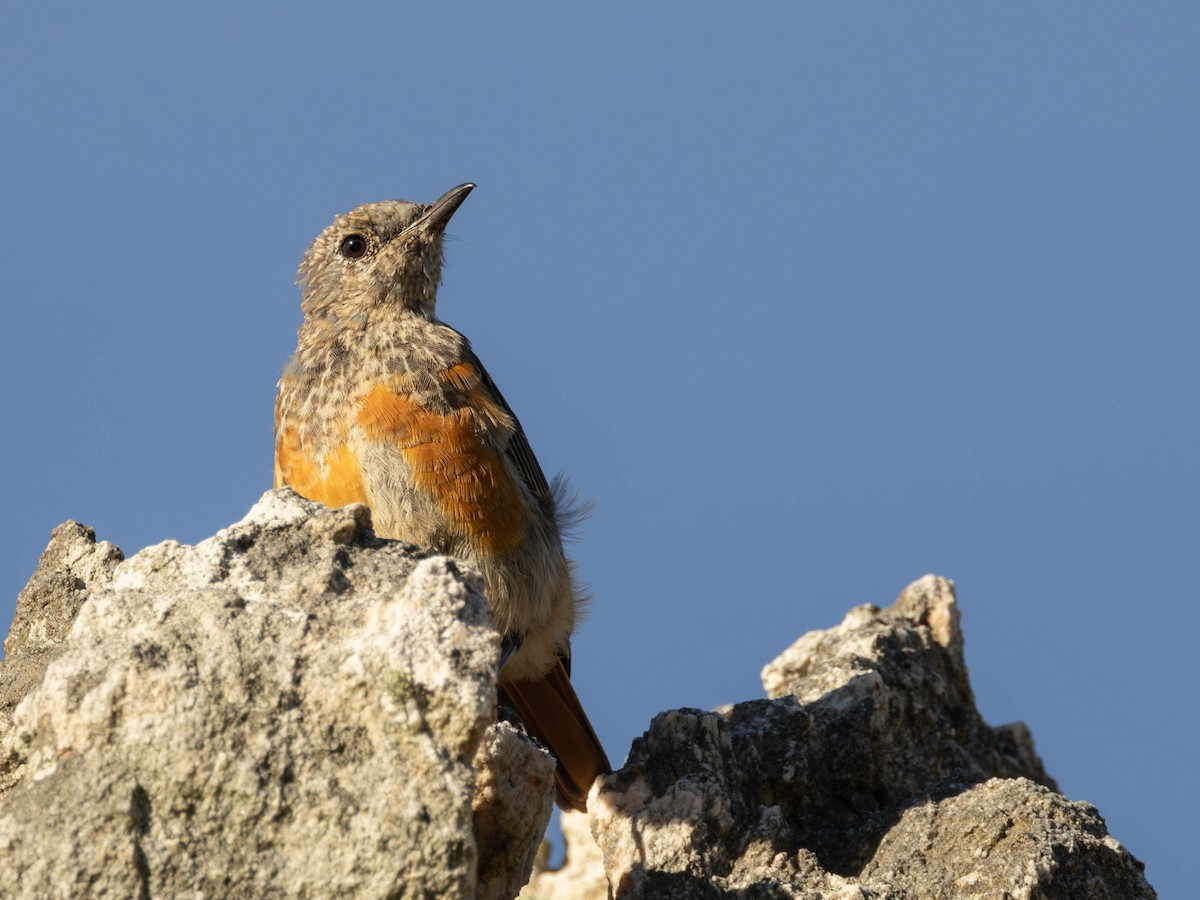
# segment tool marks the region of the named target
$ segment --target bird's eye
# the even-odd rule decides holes
[[[355,233],[345,236],[339,245],[338,251],[343,256],[350,259],[358,259],[364,256],[367,250],[367,240],[360,234]]]

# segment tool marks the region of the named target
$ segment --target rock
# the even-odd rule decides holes
[[[1023,724],[989,727],[976,710],[966,667],[952,583],[930,576],[911,585],[891,607],[858,606],[836,628],[803,636],[762,671],[768,697],[712,711],[680,709],[657,715],[621,770],[592,787],[589,817],[564,813],[567,863],[556,871],[534,858],[552,806],[554,759],[524,733],[494,718],[499,645],[477,574],[451,559],[374,537],[365,506],[329,510],[284,490],[268,493],[243,521],[192,548],[168,541],[128,559],[74,522],[59,527],[19,602],[0,676],[0,897],[116,896],[513,897],[536,868],[522,898],[625,898],[1132,898],[1154,898],[1139,862],[1111,837],[1095,808],[1058,795]]]
[[[660,714],[633,747],[625,767],[603,781],[591,809],[591,826],[616,898],[769,897],[908,898],[986,896],[1040,897],[1154,897],[1139,865],[1105,830],[1094,809],[1056,795],[1024,725],[990,728],[978,714],[969,685],[953,585],[930,575],[910,586],[891,608],[857,607],[837,629],[805,635],[763,671],[769,699],[745,702],[713,712],[680,710]],[[1036,830],[1026,839],[1019,831],[1026,826]]]
[[[473,762],[477,771],[474,799],[475,829],[479,860],[476,895],[479,900],[507,900],[516,896],[529,879],[552,811],[555,759],[548,751],[505,721],[491,726]]]
[[[603,857],[590,831],[589,817],[583,813],[565,810],[560,817],[561,830],[567,846],[566,858],[559,868],[549,868],[546,864],[550,849],[548,842],[543,844],[531,878],[520,896],[521,900],[608,900],[608,886]]]
[[[248,896],[511,897],[526,877],[551,804],[553,759],[522,734],[493,722],[499,646],[477,575],[454,560],[374,537],[365,506],[328,510],[283,490],[266,494],[245,520],[193,547],[166,542],[125,560],[76,525],[60,528],[21,600],[0,678],[16,708],[0,743],[15,783],[0,802],[0,896]],[[487,768],[477,780],[473,760]]]
[[[42,678],[48,665],[58,654],[79,610],[91,592],[108,584],[117,565],[124,558],[120,550],[105,542],[96,544],[94,530],[70,520],[54,529],[51,540],[30,580],[18,596],[14,619],[4,643],[5,656],[0,666],[0,736],[11,729],[13,709]],[[0,797],[20,778],[18,759],[4,758],[0,760]]]
[[[1043,786],[1021,779],[992,779],[939,801],[930,800],[905,810],[898,822],[888,831],[862,874],[863,880],[885,882],[898,896],[971,900],[1009,896],[1015,898],[1082,898],[1108,900],[1155,896],[1144,880],[1142,867],[1107,831],[1095,807],[1070,801]]]

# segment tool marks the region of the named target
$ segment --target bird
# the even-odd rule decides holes
[[[576,511],[564,478],[547,479],[514,412],[463,335],[437,318],[436,299],[442,276],[445,228],[475,185],[464,182],[428,205],[401,200],[367,203],[336,217],[304,253],[297,275],[303,316],[295,350],[282,368],[275,405],[274,484],[331,507],[366,503],[379,536],[405,541],[464,559],[480,571],[502,645],[497,697],[556,757],[556,797],[561,807],[583,811],[595,777],[612,772],[607,756],[570,682],[571,638],[586,598],[562,543]]]

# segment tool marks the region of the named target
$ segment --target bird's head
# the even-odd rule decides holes
[[[436,293],[441,277],[444,232],[448,222],[475,185],[468,183],[457,186],[429,205],[396,200],[365,204],[337,217],[332,224],[320,234],[306,252],[299,266],[297,280],[302,289],[302,308],[307,316],[316,315],[347,321],[366,317],[374,306],[393,305],[430,318],[434,317]]]

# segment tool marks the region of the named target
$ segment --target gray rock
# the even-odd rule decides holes
[[[803,636],[762,672],[768,697],[716,710],[676,710],[657,715],[622,769],[593,788],[590,817],[564,815],[567,865],[551,872],[536,851],[552,805],[554,760],[520,731],[494,720],[498,644],[477,574],[451,559],[375,538],[364,506],[327,510],[284,490],[266,494],[245,520],[193,547],[167,542],[127,560],[81,525],[61,525],[19,601],[0,676],[0,897],[512,897],[537,869],[522,898],[622,898],[1152,898],[1140,864],[1111,836],[1094,808],[1057,795],[1024,724],[991,727],[979,717],[969,685],[953,585],[932,575],[915,583],[888,609],[858,606],[839,627]]]
[[[1092,805],[1070,801],[1059,794],[1024,779],[992,779],[940,800],[930,800],[907,809],[885,836],[862,874],[863,879],[885,881],[899,896],[945,900],[984,900],[988,898],[1086,898],[1090,900],[1117,900],[1155,896],[1144,880],[1142,867],[1107,831],[1103,820]]]
[[[501,722],[490,727],[473,763],[477,771],[474,800],[474,823],[479,859],[476,896],[480,900],[507,900],[516,896],[529,879],[552,811],[555,759],[544,747],[537,745],[507,722]]]
[[[511,897],[527,876],[551,805],[553,760],[508,726],[493,726],[499,646],[477,575],[454,561],[373,536],[365,506],[329,510],[282,491],[268,493],[243,521],[192,548],[167,541],[126,561],[74,525],[58,530],[16,616],[3,676],[9,704],[19,701],[1,745],[15,784],[0,802],[0,896],[443,897]],[[477,781],[475,759],[488,770]],[[31,662],[40,653],[40,678]]]
[[[763,671],[764,684],[771,699],[746,702],[713,712],[681,710],[660,714],[633,747],[625,767],[605,780],[591,809],[591,826],[617,897],[820,897],[907,898],[985,896],[1040,897],[1154,897],[1137,862],[1105,832],[1093,809],[1056,795],[1024,725],[991,728],[978,716],[968,680],[952,583],[929,575],[909,587],[891,608],[857,607],[837,629],[805,635]],[[1040,830],[1029,840],[1011,832],[1015,822]],[[929,839],[940,828],[948,839]]]
[[[17,705],[42,678],[48,665],[59,653],[78,612],[90,593],[108,584],[117,565],[124,558],[120,550],[105,542],[96,544],[94,530],[69,520],[53,530],[50,542],[30,580],[18,596],[14,619],[4,643],[5,658],[0,665],[0,734],[8,734],[12,724],[12,714]],[[0,797],[19,779],[19,759],[0,757]]]

